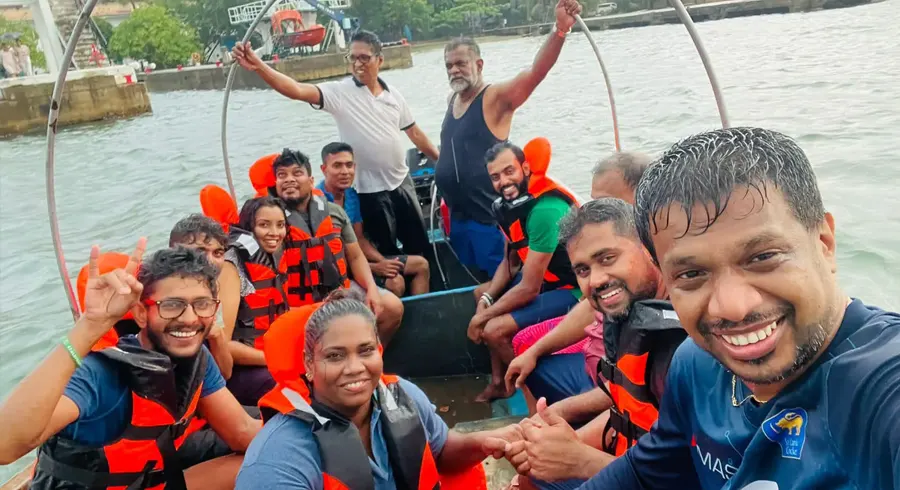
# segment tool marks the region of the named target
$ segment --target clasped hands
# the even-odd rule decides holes
[[[537,403],[537,412],[534,416],[500,430],[496,437],[490,437],[484,441],[484,450],[496,459],[505,458],[513,465],[518,474],[540,480],[549,482],[575,478],[587,479],[594,474],[584,475],[586,468],[592,465],[585,464],[586,446],[581,442],[577,433],[563,418],[547,407],[546,398],[540,398]]]

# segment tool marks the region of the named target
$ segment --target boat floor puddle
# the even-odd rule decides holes
[[[479,376],[461,376],[414,378],[409,380],[415,384],[424,391],[436,408],[439,415],[451,428],[460,422],[488,419],[492,417],[492,409],[491,404],[474,402],[473,400],[487,385],[489,377],[485,375]]]

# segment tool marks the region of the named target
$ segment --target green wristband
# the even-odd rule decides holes
[[[68,352],[70,356],[76,365],[77,367],[81,367],[83,363],[82,359],[78,354],[75,349],[71,344],[69,340],[68,336],[64,336],[61,341],[62,344]]]

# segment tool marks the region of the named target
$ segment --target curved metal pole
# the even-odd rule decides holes
[[[78,320],[80,312],[74,289],[70,280],[61,243],[57,213],[54,180],[54,174],[55,140],[62,95],[66,81],[68,68],[72,61],[77,42],[98,0],[87,0],[74,26],[60,65],[59,75],[55,83],[50,102],[50,108],[48,116],[46,166],[46,192],[51,233],[59,271],[74,320]]]
[[[224,93],[224,100],[221,121],[221,140],[225,170],[229,191],[236,204],[238,202],[233,181],[229,160],[227,142],[227,112],[229,100],[238,64],[237,62],[232,61],[228,75]],[[269,0],[252,23],[246,32],[240,44],[246,44],[254,31],[265,15],[271,8],[277,0]]]
[[[430,236],[432,243],[433,251],[440,275],[445,288],[445,289],[449,289],[449,284],[446,278],[440,259],[437,246],[437,243],[434,239],[434,232],[435,228],[434,223],[434,216],[437,193],[436,182],[432,181],[431,187],[430,226]],[[449,236],[445,238],[449,241]]]
[[[604,63],[598,46],[593,38],[589,29],[582,19],[580,15],[575,15],[575,20],[587,38],[590,44],[593,49],[601,68],[604,78],[608,94],[613,125],[615,146],[617,152],[621,151],[619,131],[616,108],[613,91],[608,73]]]
[[[705,69],[712,88],[723,128],[730,127],[729,120],[723,96],[719,84],[713,68],[712,63],[692,20],[681,0],[669,0],[670,5],[673,7],[678,17],[686,28],[697,50]]]

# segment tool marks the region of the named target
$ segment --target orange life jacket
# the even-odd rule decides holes
[[[203,214],[219,223],[222,227],[225,233],[229,233],[230,227],[239,222],[239,215],[236,202],[232,198],[230,194],[222,188],[213,184],[209,184],[201,189],[200,196],[201,207]]]
[[[536,138],[528,143],[523,150],[531,171],[527,192],[510,202],[500,197],[495,200],[492,206],[492,211],[496,220],[508,243],[508,253],[515,253],[523,264],[528,257],[529,247],[526,222],[529,214],[540,198],[554,196],[562,199],[570,206],[580,206],[578,198],[564,186],[545,174],[549,165],[550,151],[549,142],[544,138]],[[543,279],[542,292],[557,289],[572,289],[577,287],[577,279],[572,270],[571,263],[564,245],[558,244],[552,255]]]
[[[615,344],[615,360],[610,360],[610,349],[599,361],[597,373],[609,382],[608,392],[602,379],[598,378],[598,385],[605,390],[613,402],[608,423],[604,431],[604,450],[619,457],[643,435],[647,433],[658,418],[659,401],[651,389],[650,359],[654,352],[672,352],[687,336],[669,302],[658,300],[636,301],[631,307],[628,318],[621,326]],[[611,444],[606,445],[606,435],[611,429],[615,431]],[[653,375],[665,377],[665,373],[653,373]]]
[[[300,419],[312,426],[323,465],[324,490],[371,490],[375,488],[366,451],[355,426],[349,421],[311,398],[309,386],[304,378],[304,338],[306,322],[320,304],[312,304],[293,309],[278,319],[266,334],[266,340],[264,349],[267,365],[277,383],[274,389],[261,398],[259,405],[264,422],[279,413]],[[381,423],[398,488],[414,490],[486,490],[486,479],[483,467],[480,463],[466,470],[450,475],[439,475],[415,402],[401,389],[396,376],[383,375],[379,383],[377,400],[382,410]]]
[[[343,242],[340,229],[336,228],[327,210],[327,201],[320,192],[314,192],[309,202],[309,224],[298,212],[288,210],[287,215],[289,231],[285,244],[284,256],[288,274],[288,303],[293,307],[322,301],[334,289],[350,286]]]
[[[176,383],[174,367],[170,358],[163,354],[142,348],[134,342],[119,342],[118,346],[97,352],[118,365],[127,380],[132,400],[131,419],[120,437],[102,447],[85,446],[59,435],[54,436],[39,447],[31,489],[44,490],[61,488],[78,489],[127,489],[182,490],[186,488],[180,462],[177,453],[188,434],[187,430],[196,412],[206,370],[206,356],[198,355],[190,369],[190,380],[186,384]]]
[[[229,238],[230,246],[237,252],[238,258],[234,266],[242,269],[256,291],[241,297],[232,339],[262,350],[263,335],[269,328],[272,322],[288,310],[286,290],[287,272],[282,252],[271,254],[264,251],[250,232],[232,225]]]

